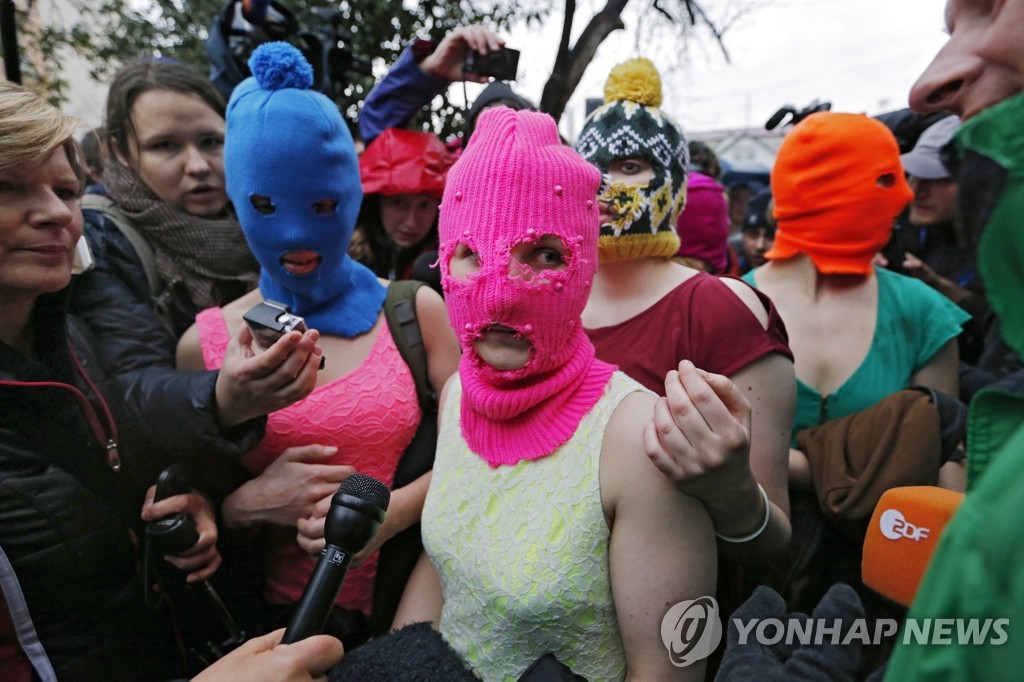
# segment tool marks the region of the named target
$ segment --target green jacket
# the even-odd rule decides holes
[[[909,618],[1009,618],[1004,643],[933,645],[898,643],[885,677],[889,681],[930,680],[949,682],[976,680],[1024,680],[1024,396],[992,388],[977,394],[971,405],[968,432],[968,490],[966,499],[945,531],[909,613]],[[960,174],[962,192],[974,199],[974,215],[966,215],[985,227],[978,248],[979,268],[1008,344],[1020,353],[1024,347],[1024,177],[1024,93],[989,109],[966,123],[955,138],[964,162],[977,162],[976,167]],[[971,175],[985,183],[971,186]],[[1001,195],[991,196],[992,187],[1001,188]]]
[[[916,618],[1009,618],[1006,641],[1002,644],[924,645],[913,642],[897,646],[887,672],[886,680],[897,682],[912,680],[931,680],[946,682],[985,680],[1020,680],[1024,674],[1024,422],[1024,397],[994,391],[981,392],[972,402],[969,429],[970,451],[968,455],[970,488],[966,499],[945,532],[908,617]],[[985,475],[977,479],[976,474],[985,467]]]

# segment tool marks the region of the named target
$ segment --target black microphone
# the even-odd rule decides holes
[[[353,474],[344,480],[333,498],[325,520],[324,532],[326,544],[286,630],[282,642],[288,644],[322,633],[353,557],[367,545],[383,522],[390,499],[390,491],[382,482],[362,474]]]

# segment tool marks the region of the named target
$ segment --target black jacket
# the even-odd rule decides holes
[[[15,574],[1,576],[5,591],[19,584],[44,652],[60,680],[167,679],[182,675],[166,614],[145,607],[132,529],[138,530],[148,465],[139,461],[121,437],[116,403],[110,400],[96,358],[91,353],[87,330],[73,321],[66,326],[63,294],[42,296],[36,306],[36,345],[38,362],[26,360],[0,342],[0,544]]]
[[[169,331],[155,311],[142,264],[127,238],[104,216],[93,211],[84,211],[86,235],[96,263],[94,268],[74,278],[70,311],[87,325],[96,342],[99,360],[128,418],[127,429],[140,424],[139,432],[131,434],[141,445],[159,452],[173,445],[176,456],[189,455],[201,459],[236,457],[254,448],[264,435],[266,418],[257,418],[227,430],[217,423],[214,394],[217,372],[179,372],[174,369],[177,338]]]

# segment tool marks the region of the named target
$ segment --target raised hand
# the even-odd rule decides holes
[[[225,524],[233,528],[251,526],[263,523],[293,527],[299,519],[307,518],[314,513],[315,505],[324,498],[333,495],[345,479],[356,470],[350,466],[323,463],[337,452],[337,447],[313,444],[288,448],[265,470],[257,477],[241,486],[226,499],[222,507]]]
[[[451,81],[466,81],[484,83],[489,81],[488,77],[477,74],[464,73],[462,67],[467,51],[471,50],[483,54],[500,49],[505,44],[498,36],[479,24],[459,28],[446,35],[431,54],[424,58],[420,65],[422,72]]]
[[[288,406],[306,397],[315,387],[323,350],[316,344],[320,334],[315,329],[301,333],[296,331],[283,335],[270,349],[257,353],[253,348],[253,338],[248,328],[243,324],[227,347],[215,388],[218,416],[222,424],[230,427]]]
[[[710,500],[751,478],[749,460],[751,408],[748,401],[728,378],[698,369],[689,361],[683,360],[678,370],[669,372],[665,379],[666,397],[657,400],[652,420],[644,428],[644,447],[651,460],[680,490],[703,500]]]

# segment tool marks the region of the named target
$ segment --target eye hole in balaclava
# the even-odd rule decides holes
[[[572,252],[561,238],[550,233],[536,238],[528,237],[510,248],[509,275],[511,279],[532,285],[539,285],[562,280],[555,273],[562,272],[570,267]]]
[[[647,186],[655,176],[655,168],[651,160],[638,156],[632,156],[615,159],[609,163],[606,175],[608,182],[616,181],[628,186]]]
[[[882,188],[887,189],[894,187],[896,183],[896,179],[895,175],[891,173],[887,173],[877,178],[876,182],[878,186]]]
[[[473,245],[466,242],[459,242],[453,251],[449,261],[449,269],[450,275],[453,279],[461,281],[467,281],[471,275],[477,274],[480,269],[480,257]]]
[[[313,212],[317,215],[330,215],[336,212],[338,205],[338,201],[331,199],[323,199],[312,203]]]
[[[270,215],[276,212],[276,207],[269,196],[257,194],[252,194],[250,197],[250,202],[256,211],[264,215]]]

